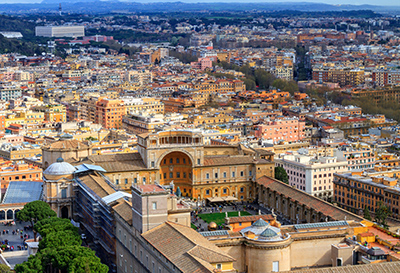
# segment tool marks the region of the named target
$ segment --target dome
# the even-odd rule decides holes
[[[251,225],[254,227],[268,227],[269,225],[267,222],[260,218],[261,219],[259,219]]]
[[[270,228],[265,229],[259,236],[263,237],[267,239],[272,238],[280,235],[270,227]]]
[[[50,165],[43,173],[45,176],[48,175],[58,176],[69,175],[73,174],[76,170],[75,167],[70,164],[66,162],[61,158],[58,158],[56,162]]]

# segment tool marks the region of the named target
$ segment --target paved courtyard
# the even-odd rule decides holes
[[[216,206],[218,205],[210,206],[199,206],[198,214],[218,213],[221,212],[246,211],[253,215],[258,215],[260,211],[262,215],[263,214],[272,214],[272,210],[268,208],[259,206],[258,204],[242,202],[237,203],[232,205],[226,205]],[[191,218],[192,224],[196,226],[199,232],[208,230],[208,224],[199,217],[196,217],[196,213],[194,211]],[[277,220],[283,225],[289,225],[294,224],[290,220],[286,219],[283,215],[275,212],[277,216]]]
[[[8,240],[8,245],[14,247],[14,251],[19,251],[18,245],[19,246],[20,246],[23,251],[24,248],[24,241],[25,240],[21,239],[21,234],[23,237],[28,234],[28,238],[31,239],[33,238],[33,232],[31,229],[29,230],[23,228],[30,225],[30,223],[26,223],[24,222],[20,223],[19,221],[15,224],[17,225],[7,226],[2,223],[0,225],[0,233],[1,231],[0,238],[1,244],[5,243],[6,240]],[[12,250],[10,250],[5,250],[5,252],[8,252]],[[19,230],[19,231],[17,235],[17,230]],[[21,232],[22,229],[22,234]],[[14,230],[14,235],[13,233]]]

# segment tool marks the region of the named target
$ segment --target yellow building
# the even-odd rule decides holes
[[[231,197],[235,200],[250,200],[252,191],[251,182],[264,175],[274,176],[273,152],[262,158],[256,155],[243,152],[239,146],[205,146],[202,134],[189,131],[163,131],[158,133],[138,135],[138,153],[133,153],[109,155],[91,155],[85,158],[77,159],[61,156],[74,165],[85,163],[99,165],[107,171],[106,175],[119,189],[129,190],[132,185],[151,184],[157,183],[163,185],[173,183],[175,190],[179,187],[182,195],[201,200],[211,200],[215,197]]]
[[[45,117],[44,113],[39,112],[27,111],[25,112],[19,112],[7,115],[5,119],[5,127],[9,127],[12,124],[18,124],[22,125],[27,124],[40,124],[44,123]]]

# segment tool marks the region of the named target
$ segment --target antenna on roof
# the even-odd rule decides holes
[[[59,15],[62,16],[62,10],[61,3],[59,3]]]

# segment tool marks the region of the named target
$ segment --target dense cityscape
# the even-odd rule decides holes
[[[247,3],[180,3],[88,2],[70,1],[60,3],[48,0],[40,3],[0,4],[0,272],[34,273],[43,272],[105,273],[234,272],[263,273],[275,272],[322,273],[400,272],[400,143],[400,8],[380,6],[343,6],[299,3],[290,8],[287,3],[261,4]]]

